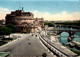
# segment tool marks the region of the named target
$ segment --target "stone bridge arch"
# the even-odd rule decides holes
[[[63,36],[66,37],[64,36],[68,37],[69,35],[69,33],[67,32],[61,32],[60,36]]]
[[[76,31],[64,30],[58,30],[57,33],[57,35],[59,35],[63,32],[65,32],[69,33],[70,38],[72,36],[74,36],[75,32]]]
[[[76,38],[77,37],[79,36],[80,37],[80,33],[80,32],[75,32],[74,35]],[[79,35],[78,36],[75,36],[75,35]]]
[[[80,42],[80,32],[75,32],[73,40],[74,41]]]

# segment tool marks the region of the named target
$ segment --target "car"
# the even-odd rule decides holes
[[[35,35],[36,37],[38,36],[36,35]]]

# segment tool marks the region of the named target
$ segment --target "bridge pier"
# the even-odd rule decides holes
[[[69,33],[69,37],[73,38],[75,33],[76,32],[67,32]]]
[[[70,35],[69,33],[69,37],[73,38],[74,36],[75,35]]]

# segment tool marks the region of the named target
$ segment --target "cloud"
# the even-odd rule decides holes
[[[0,19],[5,19],[6,14],[9,14],[11,11],[10,10],[6,8],[0,7]]]
[[[52,14],[48,12],[42,12],[35,10],[36,11],[31,11],[34,15],[35,19],[36,17],[40,18],[44,18],[44,20],[49,20],[49,21],[53,20],[53,21],[66,20],[80,20],[80,12],[77,12],[69,13],[65,11],[61,12],[62,13]],[[12,11],[10,10],[8,10],[10,9],[0,7],[0,19],[5,19],[6,14],[8,14]]]
[[[56,14],[52,14],[48,12],[42,12],[36,11],[32,11],[32,12],[34,15],[34,17],[43,17],[45,21],[46,20],[50,20],[48,21],[54,20],[52,21],[65,20],[79,20],[80,18],[79,14],[80,16],[80,12],[66,13],[68,12],[64,11],[60,13]]]

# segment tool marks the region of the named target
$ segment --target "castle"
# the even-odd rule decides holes
[[[19,10],[13,11],[9,14],[7,14],[5,18],[6,20],[6,24],[12,24],[17,28],[17,32],[20,32],[24,30],[28,32],[29,33],[33,32],[37,32],[39,30],[43,29],[44,25],[44,19],[42,18],[34,18],[34,14],[33,14],[30,12],[24,12],[23,7],[22,10]]]

